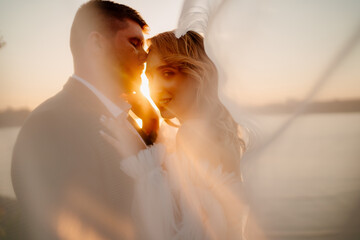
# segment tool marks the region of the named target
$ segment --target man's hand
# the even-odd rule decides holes
[[[158,131],[159,127],[159,117],[157,113],[148,100],[143,94],[139,93],[134,93],[136,94],[129,94],[124,96],[125,98],[132,106],[131,110],[141,119],[143,123],[142,130],[148,135]]]
[[[101,116],[100,120],[103,125],[108,129],[113,136],[108,134],[101,130],[100,133],[105,140],[115,147],[115,149],[119,152],[120,156],[124,157],[128,157],[132,155],[136,155],[139,151],[146,148],[146,146],[137,132],[133,127],[127,120],[127,112],[123,112],[116,120],[112,118],[108,118],[104,116]]]

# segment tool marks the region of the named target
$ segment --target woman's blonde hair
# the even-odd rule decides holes
[[[221,102],[218,96],[218,73],[215,65],[207,55],[205,51],[203,37],[199,34],[193,31],[188,31],[186,34],[179,38],[176,37],[173,31],[161,33],[148,40],[149,52],[155,51],[161,56],[163,61],[178,69],[179,71],[195,81],[196,81],[197,95],[196,101],[204,103],[213,109],[213,118],[215,125],[220,130],[222,141],[227,144],[233,147],[234,151],[240,156],[245,147],[244,142],[238,135],[238,125],[224,105]]]

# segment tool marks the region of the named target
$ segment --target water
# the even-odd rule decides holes
[[[9,128],[0,128],[0,195],[14,198],[15,196],[11,182],[11,176],[10,172],[11,168],[11,158],[14,145],[18,134],[20,129],[19,127],[13,127]]]
[[[249,195],[249,200],[252,204],[259,223],[265,230],[270,239],[285,240],[300,240],[304,239],[319,240],[332,239],[333,234],[343,231],[353,231],[360,226],[359,216],[360,212],[360,113],[348,113],[346,114],[316,114],[306,115],[296,120],[284,134],[270,145],[258,158],[247,164],[245,173]],[[14,197],[10,176],[11,156],[12,150],[19,128],[1,128],[0,133],[0,195]],[[279,115],[277,116],[259,117],[259,126],[265,126],[265,135],[273,131],[287,117]]]
[[[350,113],[348,114],[319,114],[305,115],[298,119],[257,158],[247,165],[247,183],[249,187],[249,197],[260,222],[266,229],[270,239],[337,239],[335,234],[344,231],[359,231],[360,223],[360,113]],[[259,118],[267,133],[273,132],[287,116],[269,116]]]

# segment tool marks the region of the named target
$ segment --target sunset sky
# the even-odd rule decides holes
[[[213,43],[213,54],[223,63],[222,67],[230,80],[226,92],[240,102],[246,102],[251,100],[254,105],[285,100],[289,98],[302,99],[329,62],[360,23],[360,1],[353,0],[285,1],[247,1],[231,0],[218,15],[210,32],[209,43]],[[25,107],[32,109],[60,90],[72,73],[72,59],[69,47],[70,26],[77,9],[85,0],[31,0],[0,0],[0,35],[7,44],[0,50],[0,110],[10,107],[15,109]],[[318,99],[360,98],[360,43],[358,43],[351,55],[346,59],[329,83],[318,95]],[[163,31],[175,29],[182,5],[182,0],[124,0],[119,2],[130,6],[138,10],[150,26],[151,30],[148,37]]]

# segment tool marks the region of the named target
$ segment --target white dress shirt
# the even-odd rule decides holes
[[[80,77],[74,74],[71,77],[77,80],[83,84],[93,92],[115,118],[117,118],[121,113],[125,111],[127,112],[130,110],[131,106],[130,104],[124,101],[122,102],[123,108],[121,108],[117,105],[115,104],[102,93],[100,91],[87,81]]]
[[[123,108],[121,108],[117,105],[115,104],[102,93],[100,91],[87,81],[80,77],[74,74],[71,77],[77,80],[83,84],[93,92],[104,105],[113,116],[115,118],[117,118],[121,113],[125,111],[127,112],[131,109],[131,105],[128,103],[124,101],[121,102],[123,106]],[[133,126],[129,123],[128,122],[127,126],[130,130],[134,132],[144,144],[146,146],[145,142],[144,141],[140,135]]]

